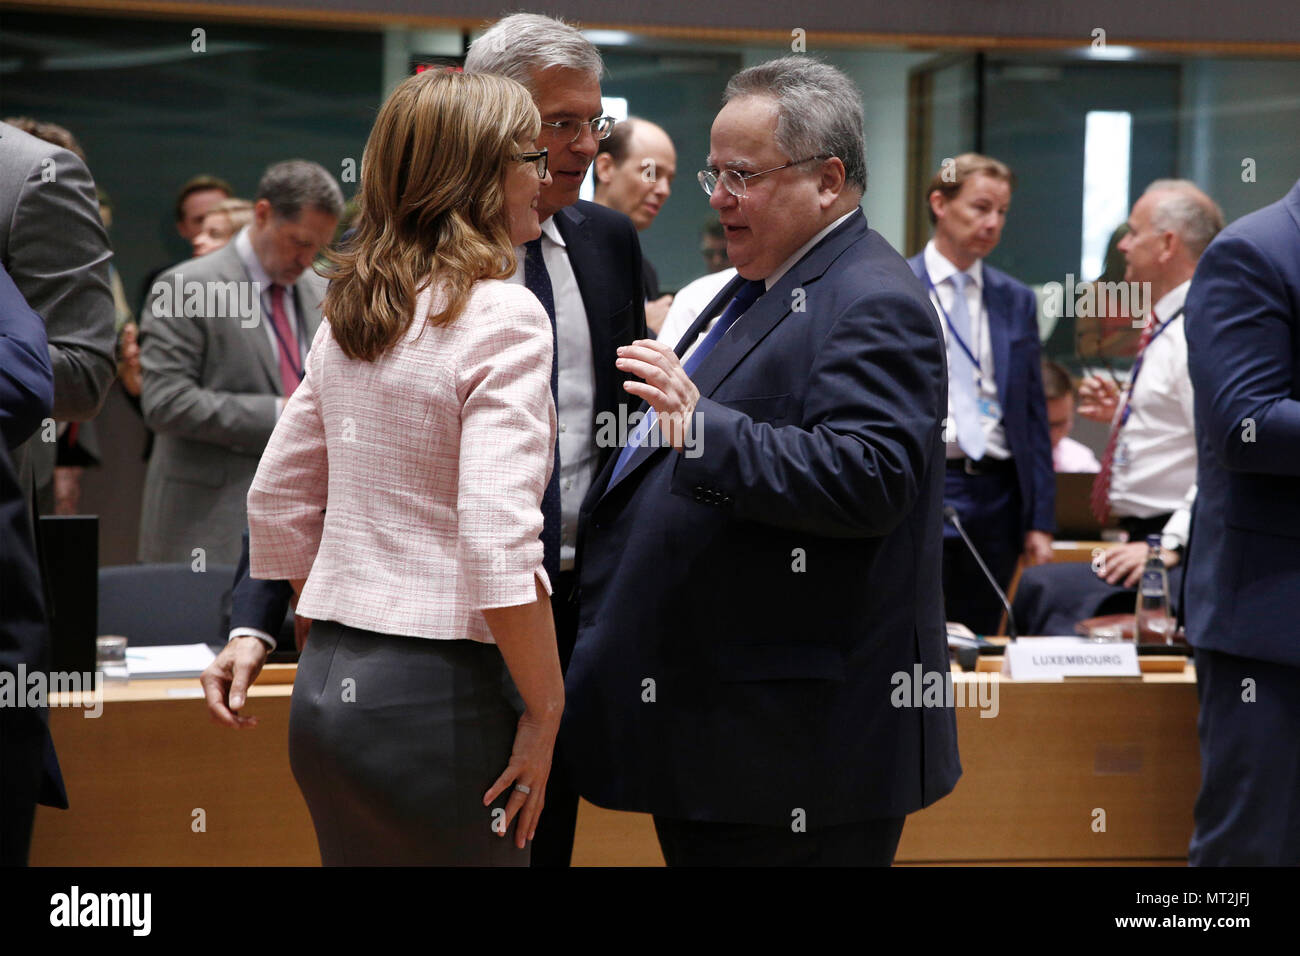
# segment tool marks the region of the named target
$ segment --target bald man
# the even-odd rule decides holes
[[[652,224],[670,194],[676,171],[676,154],[671,138],[660,126],[638,117],[630,117],[617,125],[608,138],[600,142],[594,165],[594,201],[627,215],[640,232]],[[643,258],[647,325],[655,334],[660,330],[673,296],[660,296],[657,275],[651,264]]]

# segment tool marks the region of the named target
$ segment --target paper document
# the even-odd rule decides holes
[[[209,646],[199,643],[187,645],[167,645],[136,647],[128,647],[126,655],[129,679],[198,677],[216,656]]]

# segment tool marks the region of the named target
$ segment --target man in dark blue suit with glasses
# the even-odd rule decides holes
[[[1199,729],[1203,783],[1195,807],[1195,829],[1188,855],[1192,865],[1300,865],[1300,542],[1300,185],[1298,181],[1284,198],[1227,226],[1209,246],[1197,266],[1186,301],[1186,331],[1198,446],[1198,483],[1184,576],[1186,634],[1194,649],[1200,705]]]
[[[938,320],[903,258],[867,225],[859,206],[866,179],[859,93],[840,71],[801,56],[750,67],[732,79],[712,131],[709,167],[700,177],[726,230],[729,256],[739,272],[677,344],[682,353],[718,317],[684,366],[664,343],[643,340],[620,350],[619,368],[638,378],[625,387],[652,410],[602,470],[583,504],[578,636],[566,683],[567,756],[582,794],[600,806],[652,813],[668,865],[889,865],[907,815],[950,792],[959,774],[952,707],[895,693],[900,682],[949,672],[940,593],[945,364]]]

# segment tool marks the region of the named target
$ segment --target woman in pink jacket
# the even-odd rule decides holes
[[[293,581],[300,614],[314,622],[295,679],[290,722],[290,761],[313,818],[324,865],[423,864],[526,865],[543,798],[564,697],[542,555],[540,505],[553,459],[556,418],[550,386],[553,333],[544,307],[525,288],[502,281],[518,266],[513,248],[541,234],[535,204],[546,174],[546,153],[533,150],[540,118],[526,89],[506,78],[429,71],[406,80],[384,103],[364,152],[356,236],[336,255],[322,323],[308,356],[305,380],[286,404],[248,494],[252,574]]]

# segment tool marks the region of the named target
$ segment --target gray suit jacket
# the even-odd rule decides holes
[[[158,275],[141,317],[142,408],[146,424],[157,434],[146,477],[138,554],[142,562],[193,562],[195,548],[202,548],[206,562],[233,565],[239,560],[246,517],[246,496],[262,453],[276,422],[276,398],[282,395],[280,374],[261,311],[260,300],[232,242],[205,257],[189,260]],[[294,286],[295,306],[308,346],[321,321],[320,305],[327,283],[309,269]],[[203,291],[203,304],[174,301],[177,275],[187,296],[195,287]]]
[[[116,375],[114,307],[108,271],[112,254],[99,212],[94,183],[85,165],[74,154],[0,122],[0,259],[31,307],[44,318],[54,376],[53,418],[85,422],[97,414]],[[25,494],[30,494],[33,473],[38,484],[47,483],[52,472],[55,445],[42,439],[47,430],[43,428],[14,452],[14,466]]]

